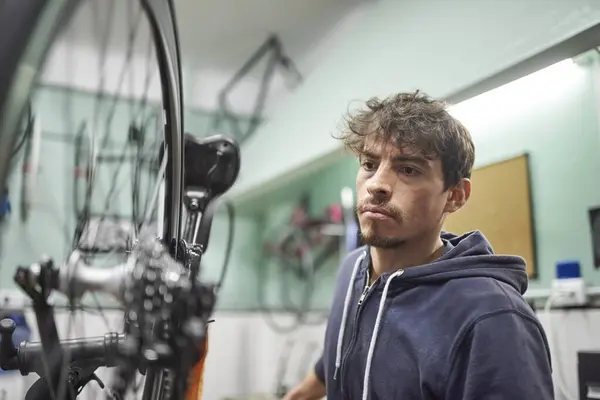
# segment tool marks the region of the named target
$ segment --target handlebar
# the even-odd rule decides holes
[[[59,341],[60,348],[63,354],[68,355],[69,359],[79,361],[93,360],[97,365],[111,367],[115,366],[119,355],[126,352],[128,343],[125,335],[111,332],[102,336],[86,338],[68,339]],[[15,350],[12,346],[12,336],[16,327],[15,322],[8,318],[0,320],[0,333],[2,337],[2,352],[0,352],[0,367],[5,370],[19,370],[22,375],[27,375],[32,372],[42,376],[44,372],[44,348],[42,342],[33,342],[23,341]]]
[[[63,352],[68,355],[70,359],[79,361],[94,360],[101,366],[109,367],[113,367],[117,365],[118,356],[126,350],[126,338],[124,334],[108,333],[103,336],[79,339],[60,340],[60,345]],[[23,342],[18,348],[14,368],[19,370],[22,375],[27,375],[30,373],[36,373],[42,377],[43,371],[43,360],[44,354],[41,342]]]

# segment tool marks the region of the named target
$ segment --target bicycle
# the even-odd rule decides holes
[[[272,233],[266,235],[263,247],[265,261],[259,270],[259,301],[266,321],[270,328],[279,333],[286,334],[294,331],[302,325],[320,325],[327,318],[328,312],[319,312],[316,318],[309,318],[312,297],[319,274],[323,267],[337,262],[348,251],[354,250],[358,245],[359,236],[352,189],[346,187],[341,190],[340,203],[331,204],[319,215],[312,215],[309,194],[305,192],[293,207],[289,219],[283,225],[274,227]],[[271,273],[269,262],[275,264],[280,293],[279,299],[285,311],[293,315],[294,321],[290,324],[279,324],[276,320],[264,294],[269,292],[265,286]],[[300,299],[293,302],[292,289],[300,288]]]
[[[216,300],[218,285],[204,283],[199,280],[200,261],[208,246],[212,219],[222,197],[236,181],[240,167],[240,150],[236,142],[222,135],[215,135],[200,140],[183,134],[183,96],[179,41],[173,0],[138,0],[141,12],[148,20],[159,71],[164,115],[164,136],[157,159],[158,172],[149,205],[142,219],[147,228],[156,214],[157,230],[135,226],[135,236],[127,247],[124,262],[107,269],[94,268],[83,250],[76,249],[81,229],[90,213],[91,182],[86,188],[86,204],[79,220],[73,250],[64,264],[47,258],[27,266],[18,267],[14,276],[15,282],[31,299],[42,341],[35,343],[22,342],[16,349],[12,344],[13,320],[1,320],[0,368],[7,370],[19,370],[21,374],[36,373],[41,377],[27,393],[27,399],[57,398],[75,399],[86,384],[98,379],[94,372],[101,366],[114,368],[114,380],[105,397],[122,399],[138,371],[145,375],[143,400],[180,399],[186,396],[190,371],[203,356],[207,328]],[[80,0],[5,0],[0,5],[0,116],[0,188],[8,185],[10,168],[18,130],[51,44],[84,1]],[[50,294],[59,291],[75,304],[88,292],[102,292],[113,296],[123,305],[125,317],[124,331],[93,338],[59,339]],[[94,183],[95,158],[88,179]]]

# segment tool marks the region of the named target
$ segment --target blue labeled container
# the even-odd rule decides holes
[[[560,261],[556,263],[556,279],[564,279],[581,278],[581,267],[579,261],[575,260],[563,260],[565,261]]]

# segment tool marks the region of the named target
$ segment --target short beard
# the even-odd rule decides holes
[[[386,237],[374,235],[364,235],[360,232],[360,238],[362,243],[369,246],[376,248],[387,249],[393,249],[401,247],[405,244],[405,240],[393,237]]]

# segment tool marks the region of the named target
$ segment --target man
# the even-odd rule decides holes
[[[445,218],[465,205],[471,193],[470,176],[474,161],[474,146],[468,130],[447,112],[445,104],[418,92],[402,93],[381,101],[374,99],[348,120],[348,128],[341,136],[346,146],[358,155],[360,164],[356,179],[360,228],[365,246],[350,254],[340,269],[325,337],[323,354],[312,373],[286,396],[287,400],[319,399],[326,395],[328,400],[349,399],[411,400],[417,399],[474,400],[496,399],[517,400],[553,400],[550,353],[542,326],[522,297],[527,285],[525,262],[521,257],[494,254],[491,245],[479,230],[458,236],[441,231]]]

